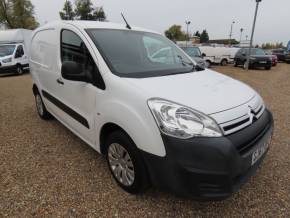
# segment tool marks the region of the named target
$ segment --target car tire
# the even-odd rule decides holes
[[[206,64],[207,68],[210,68],[212,64],[211,61],[207,60],[206,59]]]
[[[53,117],[47,110],[43,102],[41,95],[40,95],[38,91],[35,95],[35,101],[37,112],[40,118],[44,120],[49,120],[53,118]]]
[[[245,61],[243,65],[243,69],[247,69],[247,61]],[[249,68],[250,70],[250,66],[249,64]]]
[[[225,59],[224,58],[221,62],[221,66],[226,66],[228,63],[229,62]]]
[[[266,68],[265,66],[265,70],[271,70],[271,66],[267,66]]]
[[[238,67],[238,65],[237,61],[234,61],[234,67]]]
[[[147,170],[145,164],[141,155],[135,144],[131,138],[124,132],[120,130],[121,131],[116,131],[109,135],[105,143],[106,149],[106,157],[108,166],[113,177],[119,186],[124,190],[129,193],[134,194],[143,193],[149,186],[149,182]]]
[[[22,75],[24,72],[24,71],[21,65],[19,64],[17,64],[16,67],[16,71],[18,75]]]

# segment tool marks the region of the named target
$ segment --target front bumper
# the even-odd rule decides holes
[[[238,132],[225,137],[213,138],[194,138],[186,140],[177,139],[172,137],[162,136],[166,150],[167,155],[164,157],[158,157],[148,153],[142,152],[153,186],[163,190],[172,192],[179,195],[201,200],[219,200],[227,198],[241,187],[256,170],[264,158],[267,152],[252,166],[252,154],[261,144],[271,139],[273,131],[273,118],[271,113],[266,109],[262,116],[254,123],[250,126]]]
[[[16,67],[17,69],[16,65],[5,66],[1,65],[0,68],[0,73],[15,73],[16,71]]]

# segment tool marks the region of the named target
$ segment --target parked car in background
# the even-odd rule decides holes
[[[270,58],[271,56],[272,62],[272,66],[276,66],[278,63],[278,59],[276,55],[273,55],[271,51],[269,50],[265,50],[265,54],[269,56]]]
[[[249,67],[252,68],[265,68],[266,70],[270,70],[272,66],[272,58],[265,54],[265,53],[262,49],[258,48],[252,48],[251,50]],[[235,57],[234,64],[235,67],[239,66],[243,66],[244,69],[246,69],[247,65],[247,56],[249,52],[249,48],[241,48],[237,53]]]
[[[284,62],[285,61],[286,53],[285,49],[274,49],[270,51],[272,52],[272,54],[277,56],[279,62],[280,61]]]
[[[287,47],[286,53],[285,60],[289,65],[290,63],[290,42],[289,40]]]
[[[32,38],[30,63],[37,114],[44,120],[53,116],[93,148],[106,157],[108,168],[117,184],[127,192],[136,194],[144,192],[149,185],[181,195],[206,200],[218,200],[226,198],[236,191],[256,172],[267,153],[271,142],[273,130],[273,118],[260,95],[246,84],[211,70],[197,67],[185,52],[159,33],[127,25],[107,22],[72,21],[59,21],[44,25],[35,31]],[[173,56],[156,57],[152,59],[152,55],[163,48],[168,49]]]
[[[205,61],[209,63],[209,65],[214,64],[219,64],[223,66],[225,66],[230,63],[233,63],[236,52],[240,49],[236,48],[220,47],[208,46],[199,46],[199,48]]]
[[[0,33],[0,73],[13,73],[22,74],[24,71],[29,69],[29,55],[30,43],[32,31],[23,29],[14,29],[10,30],[1,30]]]
[[[210,64],[203,59],[201,52],[199,48],[194,46],[190,46],[186,47],[181,47],[181,49],[183,49],[196,63],[200,66],[204,68],[209,68],[210,66]]]

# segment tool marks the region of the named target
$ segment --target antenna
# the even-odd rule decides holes
[[[126,24],[126,28],[131,30],[132,29],[130,25],[128,23],[123,14],[122,12],[121,15]]]

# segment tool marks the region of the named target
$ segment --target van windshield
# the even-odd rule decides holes
[[[0,45],[0,57],[8,56],[13,54],[14,51],[16,46],[14,45]]]
[[[166,38],[160,35],[152,33],[138,31],[126,30],[96,29],[87,29],[86,31],[92,39],[112,72],[117,75],[123,77],[143,78],[146,77],[161,76],[174,74],[189,73],[193,71],[193,64],[191,60],[187,58],[185,54],[172,42]]]

